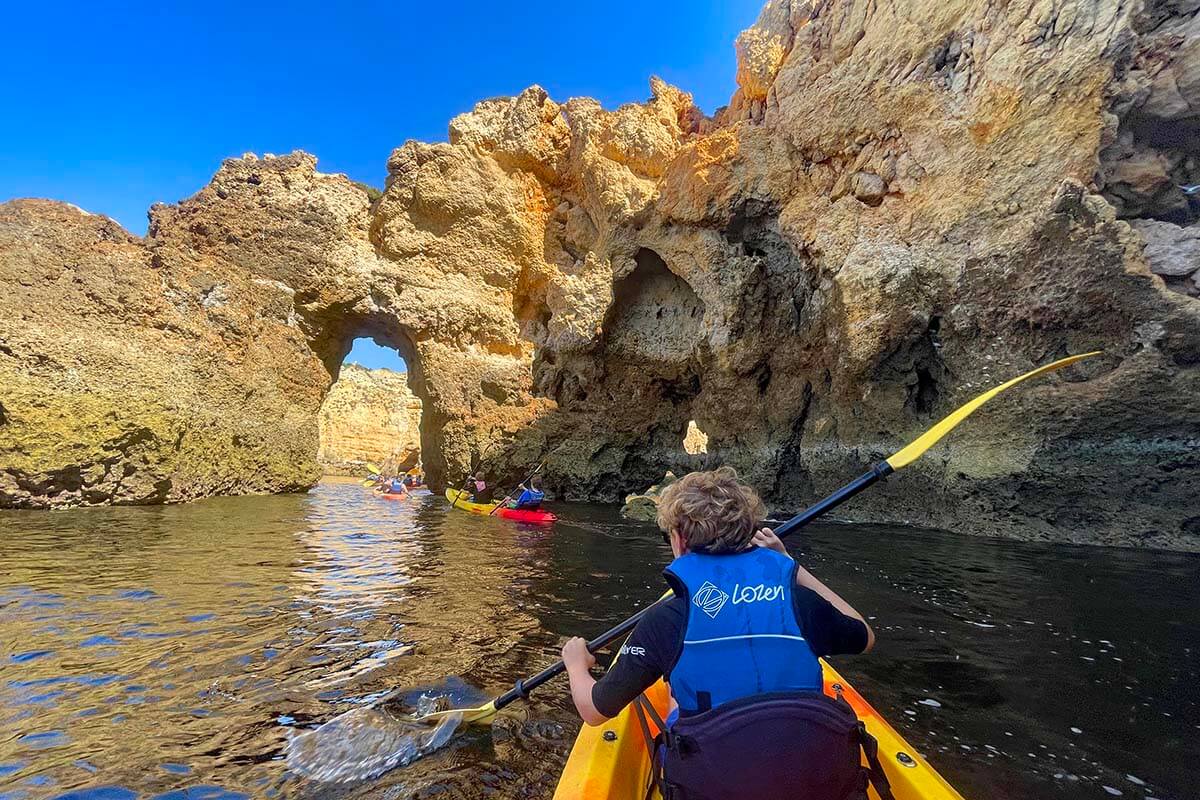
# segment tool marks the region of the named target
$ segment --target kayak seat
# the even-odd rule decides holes
[[[663,738],[665,749],[660,787],[664,800],[730,800],[749,797],[776,798],[809,798],[816,800],[866,800],[868,783],[873,783],[880,798],[892,796],[879,765],[874,741],[847,703],[816,692],[780,692],[738,699],[701,713],[684,716],[667,727]]]

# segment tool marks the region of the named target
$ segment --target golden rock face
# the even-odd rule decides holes
[[[860,0],[820,4],[773,0],[739,41],[739,89],[727,108],[707,118],[683,91],[653,79],[649,101],[607,111],[588,98],[556,103],[538,86],[452,119],[448,143],[406,143],[389,157],[386,190],[378,198],[342,176],[320,174],[311,155],[230,159],[199,194],[174,206],[155,206],[144,240],[64,204],[20,200],[0,207],[0,506],[36,507],[111,502],[169,502],[212,494],[301,489],[316,480],[317,413],[352,339],[366,334],[401,351],[424,410],[424,461],[435,484],[481,464],[498,478],[520,475],[544,458],[547,486],[562,497],[614,500],[664,474],[718,461],[734,464],[776,506],[793,509],[890,452],[981,388],[1066,353],[1105,348],[1107,360],[1005,400],[924,460],[846,509],[862,519],[905,519],[986,534],[1200,548],[1200,524],[1178,477],[1200,473],[1194,438],[1200,354],[1200,276],[1186,269],[1195,218],[1181,184],[1200,183],[1193,61],[1200,35],[1195,16],[1156,6],[1149,21],[1116,0],[998,4],[969,0],[882,7]],[[682,446],[690,419],[709,437],[705,455]]]
[[[421,402],[407,387],[407,374],[383,369],[368,369],[355,364],[344,365],[321,406],[318,420],[320,446],[316,458],[324,474],[364,476],[366,463],[378,465],[387,475],[396,475],[416,465],[420,457]]]

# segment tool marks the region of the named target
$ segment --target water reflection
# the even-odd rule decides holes
[[[360,797],[419,793],[447,797],[549,797],[578,724],[561,685],[504,712],[491,728],[461,730],[444,750],[372,781],[334,787],[289,774],[283,756],[290,731],[310,729],[401,685],[416,695],[449,686],[464,701],[494,694],[556,659],[562,635],[599,632],[659,595],[667,549],[646,526],[621,521],[610,508],[568,507],[554,529],[531,529],[449,510],[437,496],[406,502],[385,502],[351,482],[324,484],[307,496],[221,499],[176,507],[0,514],[0,797]],[[1106,786],[1132,796],[1186,797],[1198,741],[1196,629],[1200,618],[1200,559],[1184,555],[1005,543],[880,527],[823,527],[806,532],[796,552],[871,617],[881,638],[877,653],[838,665],[969,796],[1101,797]]]

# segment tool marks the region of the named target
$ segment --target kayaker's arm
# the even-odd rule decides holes
[[[798,586],[809,589],[827,601],[836,609],[843,614],[857,620],[865,627],[867,638],[865,647],[861,652],[865,653],[873,648],[875,641],[875,636],[871,627],[861,614],[835,592],[810,573],[801,565],[797,564],[796,581]]]
[[[859,621],[866,628],[867,640],[866,645],[862,652],[867,652],[872,649],[875,642],[875,636],[870,626],[861,614],[842,598],[805,569],[802,565],[797,564],[797,575],[796,582],[798,586],[809,589],[827,601],[836,609],[843,614]],[[751,543],[756,546],[770,548],[784,555],[789,555],[781,539],[768,528],[763,528],[755,533]]]
[[[562,656],[567,671],[573,701],[578,713],[587,725],[597,726],[610,719],[597,710],[592,699],[593,688],[596,682],[589,670],[596,662],[595,658],[587,649],[587,641],[580,637],[576,637],[569,640],[563,647]]]

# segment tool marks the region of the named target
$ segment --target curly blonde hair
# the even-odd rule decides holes
[[[740,552],[748,547],[758,524],[765,518],[765,507],[754,489],[739,482],[736,471],[730,467],[722,467],[716,470],[689,473],[663,490],[657,510],[657,523],[664,532],[678,531],[689,550],[712,554]]]

